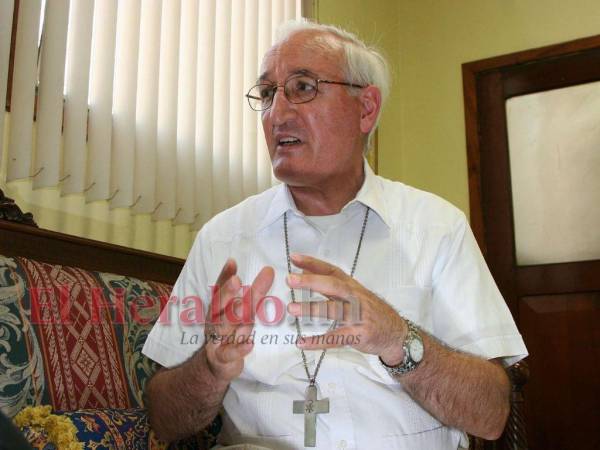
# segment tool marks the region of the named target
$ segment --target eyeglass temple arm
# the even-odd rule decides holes
[[[317,81],[321,83],[334,84],[342,85],[351,87],[360,88],[365,88],[366,86],[354,84],[353,83],[343,82],[338,81],[326,80],[318,79]]]

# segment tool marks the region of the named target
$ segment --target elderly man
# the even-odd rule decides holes
[[[265,55],[258,84],[247,95],[251,107],[260,112],[275,176],[283,183],[218,215],[201,230],[172,294],[179,300],[169,323],[157,323],[148,338],[143,353],[164,366],[151,380],[146,391],[151,424],[159,435],[168,441],[198,432],[224,407],[224,425],[219,441],[225,445],[249,443],[269,448],[452,449],[469,446],[465,432],[493,440],[501,434],[509,411],[509,383],[502,366],[514,363],[527,354],[524,344],[480,253],[463,213],[438,197],[374,175],[362,155],[375,128],[387,89],[387,66],[382,57],[351,34],[333,27],[297,22],[284,25],[277,43]],[[188,296],[199,296],[211,310],[206,323],[188,325],[179,319]],[[288,316],[281,318],[284,303]]]

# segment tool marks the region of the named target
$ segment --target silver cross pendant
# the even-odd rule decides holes
[[[329,413],[329,399],[325,398],[326,399],[317,400],[317,390],[316,386],[311,384],[306,389],[305,396],[305,400],[295,400],[293,403],[293,414],[304,414],[304,447],[316,447],[316,424],[317,414],[322,414]]]

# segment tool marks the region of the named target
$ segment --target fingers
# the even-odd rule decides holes
[[[253,336],[254,323],[250,324],[246,324],[232,325],[230,333],[224,333],[223,327],[217,327],[213,330],[213,334],[206,334],[206,344],[214,348],[237,346],[254,343],[254,334]]]
[[[218,297],[218,302],[216,303],[214,297],[212,307],[216,307],[215,312],[221,315],[226,312],[236,312],[243,294],[244,293],[239,291],[242,289],[241,281],[237,275],[233,275],[216,294]]]
[[[208,317],[217,317],[222,314],[230,299],[236,296],[241,287],[241,281],[236,274],[237,268],[236,261],[230,258],[226,262],[223,267],[213,288],[211,305],[212,315]],[[215,296],[218,296],[218,301],[214,301],[216,300]],[[214,309],[215,305],[218,308]]]
[[[216,282],[216,286],[221,286],[232,276],[237,272],[237,266],[236,261],[232,258],[228,258],[223,266],[219,275]]]
[[[215,351],[215,355],[217,358],[219,363],[223,364],[227,364],[235,362],[238,360],[242,359],[249,354],[252,350],[254,345],[252,341],[248,339],[244,340],[239,343],[227,344],[219,346]]]
[[[303,319],[324,318],[337,321],[342,324],[359,324],[361,319],[360,314],[360,309],[358,301],[342,301],[331,300],[327,301],[316,301],[293,303],[288,304],[287,311],[292,315]]]
[[[213,293],[213,299],[208,318],[209,329],[207,329],[208,334],[213,332],[219,336],[219,342],[231,336],[236,338],[250,335],[254,325],[254,305],[267,294],[271,287],[274,279],[274,270],[270,267],[265,267],[258,273],[251,286],[242,286],[241,281],[237,275],[232,275],[235,265],[235,261],[229,259],[222,272],[223,276],[231,275],[224,283],[218,291]]]
[[[336,266],[319,259],[307,255],[293,254],[292,253],[291,258],[294,265],[304,270],[312,273],[337,277],[342,279],[348,277],[348,275]]]
[[[243,306],[243,301],[239,294],[241,287],[241,281],[237,275],[232,275],[220,288],[216,285],[213,295],[207,318],[207,325],[211,325],[219,335],[228,335],[232,333],[234,329],[231,322],[236,323],[245,320],[251,320],[242,311],[240,316],[240,310]]]
[[[229,343],[218,343],[206,346],[206,355],[209,367],[217,379],[227,383],[238,377],[243,369],[244,363],[244,359],[252,350],[254,345],[252,338],[246,337],[243,339],[236,339],[237,342]]]
[[[267,266],[262,269],[257,275],[254,280],[251,286],[253,304],[256,304],[256,302],[267,294],[271,287],[273,283],[274,277],[274,271],[272,267]]]
[[[254,322],[254,309],[259,300],[266,296],[272,285],[274,278],[274,270],[270,267],[264,267],[255,278],[251,286],[245,286],[242,288],[237,276],[231,277],[231,283],[226,283],[224,291],[226,298],[225,303],[221,309],[222,313],[219,317],[223,322],[222,330],[228,334],[235,332],[238,334],[243,331],[237,329],[243,325],[250,325],[250,332]],[[242,291],[240,297],[240,288]]]
[[[231,331],[226,335],[221,335],[220,339],[213,341],[212,346],[214,350],[214,354],[219,364],[225,365],[238,362],[244,359],[252,350],[254,346],[254,340],[252,334],[253,324],[240,324],[230,326]],[[223,327],[219,327],[219,331],[223,332]]]
[[[211,304],[208,310],[207,319],[207,323],[219,323],[224,309],[227,305],[229,299],[235,296],[241,287],[241,282],[239,278],[236,274],[237,270],[237,265],[234,259],[230,258],[224,264],[212,290]]]
[[[206,352],[209,363],[219,378],[229,381],[240,375],[244,359],[254,348],[253,335],[254,320],[253,313],[253,305],[269,291],[274,279],[274,272],[272,268],[266,267],[261,270],[254,280],[251,286],[242,286],[241,281],[236,274],[237,268],[234,260],[227,260],[218,278],[211,307],[216,312],[209,315],[206,331],[215,333],[219,338],[207,340]]]
[[[209,339],[207,342],[207,349],[210,356],[208,358],[214,361],[220,366],[226,366],[232,364],[240,364],[243,360],[252,350],[254,346],[254,337],[252,334],[253,324],[241,324],[232,326],[232,331],[226,335],[220,335],[215,339]],[[222,332],[222,327],[219,327],[219,331]]]
[[[288,275],[286,279],[289,286],[298,289],[309,289],[327,296],[343,299],[351,296],[352,292],[352,285],[349,277],[346,279],[339,278],[335,276],[310,273],[295,273]]]
[[[244,303],[239,301],[246,298],[254,303],[267,294],[271,287],[274,279],[274,270],[270,267],[264,267],[258,274],[250,287],[250,293],[247,292],[247,286],[245,286],[240,295],[240,290],[242,286],[240,278],[236,275],[232,275],[222,286],[218,291],[213,293],[213,301],[211,308],[218,304],[218,310],[212,313],[220,315],[227,309],[237,308],[241,305],[232,305],[233,301],[238,300],[237,303]],[[219,294],[219,301],[215,302],[214,296]],[[235,260],[227,260],[232,261],[235,267]],[[252,295],[249,297],[245,296]]]

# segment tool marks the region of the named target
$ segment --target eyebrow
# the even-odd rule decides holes
[[[286,79],[286,80],[293,76],[298,75],[307,75],[312,76],[318,79],[318,75],[314,72],[308,69],[298,69],[293,71],[292,71]],[[257,84],[260,84],[266,81],[269,81],[269,72],[263,72],[257,80]]]

